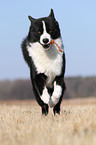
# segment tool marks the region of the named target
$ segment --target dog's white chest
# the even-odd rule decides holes
[[[44,49],[38,42],[36,43],[32,43],[30,48],[28,45],[27,49],[28,48],[29,55],[32,59],[34,63],[38,74],[40,73],[44,73],[48,78],[46,84],[48,86],[50,86],[52,83],[55,77],[61,74],[62,66],[62,53],[58,52],[58,51],[53,44],[53,47],[48,50],[44,50]],[[37,48],[36,46],[37,44]]]

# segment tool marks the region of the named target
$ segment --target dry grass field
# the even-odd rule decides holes
[[[35,103],[37,102],[27,101],[17,101],[11,102],[13,101],[6,102],[2,101],[0,104],[0,145],[96,145],[96,99],[92,98],[94,99],[86,99],[80,100],[82,99],[72,100],[67,100],[63,101],[62,106],[61,113],[60,117],[59,115],[54,116],[52,110],[51,108],[48,116],[42,116],[41,113],[40,107]]]

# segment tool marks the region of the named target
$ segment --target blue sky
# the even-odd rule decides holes
[[[23,39],[28,33],[30,23],[28,19],[28,15],[30,15],[35,18],[44,17],[49,15],[51,7],[52,8],[54,9],[55,16],[56,18],[59,22],[64,45],[64,49],[66,54],[66,76],[95,76],[96,74],[96,0],[62,0],[57,1],[55,0],[47,0],[49,1],[43,0],[15,0],[2,0],[4,1],[0,1],[0,80],[10,79],[25,78],[29,78],[29,69],[27,65],[25,64],[21,51],[21,46],[20,46]]]

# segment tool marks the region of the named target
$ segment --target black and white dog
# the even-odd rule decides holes
[[[44,17],[39,19],[35,19],[30,16],[28,17],[31,22],[30,30],[29,31],[28,35],[22,44],[22,50],[24,57],[24,58],[28,65],[30,69],[30,74],[34,92],[36,99],[38,103],[42,108],[42,114],[48,115],[49,106],[52,107],[53,107],[53,111],[55,115],[56,113],[60,114],[60,106],[64,92],[65,88],[64,78],[65,68],[65,55],[64,50],[62,53],[60,52],[55,44],[50,44],[52,38],[56,44],[57,43],[59,47],[63,50],[63,45],[59,27],[59,25],[54,16],[54,13],[52,9],[51,8],[51,12],[49,16],[48,17]]]

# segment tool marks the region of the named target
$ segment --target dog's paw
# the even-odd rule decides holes
[[[49,103],[50,94],[49,96],[46,86],[43,91],[43,93],[41,97],[42,101],[47,104]]]
[[[59,101],[60,97],[62,93],[62,89],[61,86],[57,85],[56,86],[56,82],[54,82],[54,91],[51,98],[49,100],[49,105],[51,108],[55,106]]]

